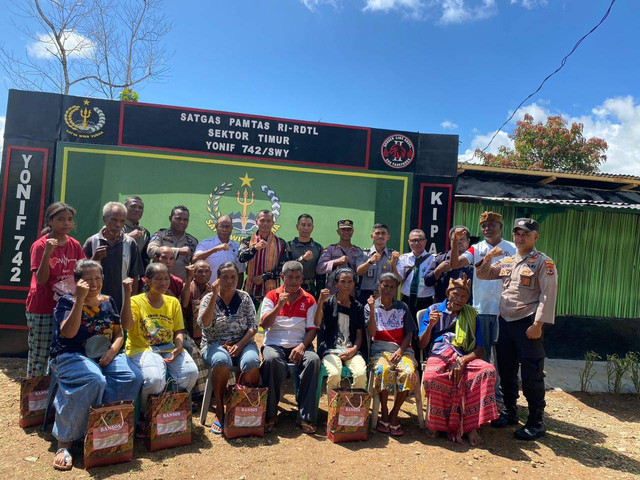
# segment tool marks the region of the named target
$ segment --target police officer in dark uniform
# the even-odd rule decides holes
[[[317,275],[327,275],[327,286],[332,294],[336,294],[337,290],[332,273],[340,268],[351,268],[355,273],[357,260],[363,250],[350,242],[354,232],[354,225],[352,220],[344,219],[337,222],[337,232],[340,238],[338,243],[332,244],[325,248],[320,257],[317,264],[316,271]]]
[[[527,400],[529,411],[527,423],[514,434],[517,439],[533,440],[544,435],[546,430],[543,421],[545,404],[543,325],[554,323],[557,288],[557,272],[553,260],[535,249],[535,244],[539,237],[539,223],[529,218],[521,218],[514,220],[513,239],[518,252],[492,265],[490,260],[503,254],[498,246],[489,251],[476,271],[478,279],[503,279],[503,290],[500,301],[499,335],[496,347],[497,361],[504,399],[504,409],[492,425],[499,428],[517,424],[518,371],[521,367],[523,394]]]

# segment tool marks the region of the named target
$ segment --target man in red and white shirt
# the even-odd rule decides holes
[[[314,433],[316,429],[312,422],[315,409],[315,395],[321,364],[312,344],[318,329],[314,324],[314,317],[317,306],[314,297],[300,287],[304,281],[302,264],[296,261],[288,261],[283,265],[282,272],[283,285],[267,293],[262,302],[260,325],[265,331],[262,353],[263,360],[261,372],[263,382],[268,389],[265,433],[271,432],[276,422],[278,405],[280,398],[280,387],[287,374],[287,363],[295,364],[299,384],[297,396],[299,410],[298,422],[306,433]]]

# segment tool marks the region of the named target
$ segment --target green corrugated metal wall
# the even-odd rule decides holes
[[[457,200],[455,206],[454,224],[462,224],[469,228],[472,235],[481,236],[478,220],[480,214],[487,209],[504,215],[504,238],[511,240],[511,229],[515,218],[528,214],[533,218],[542,220],[537,248],[555,260],[559,274],[559,293],[556,311],[558,315],[622,318],[640,318],[640,215],[599,210],[582,210],[568,209],[562,212],[533,207],[518,207],[487,203],[468,203]]]

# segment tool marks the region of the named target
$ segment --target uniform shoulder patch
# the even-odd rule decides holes
[[[546,266],[546,271],[547,275],[554,275],[555,271],[555,265],[553,261],[551,260],[544,260],[545,268]]]

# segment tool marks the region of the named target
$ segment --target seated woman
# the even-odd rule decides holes
[[[125,352],[140,369],[144,378],[141,395],[141,412],[147,409],[148,395],[161,393],[165,389],[167,369],[179,387],[191,391],[198,377],[198,369],[188,352],[183,349],[183,335],[184,325],[181,306],[177,298],[165,294],[169,288],[170,278],[166,265],[159,263],[152,263],[146,268],[145,275],[147,279],[147,292],[131,297],[131,308],[127,315],[123,312],[122,325],[128,331]]]
[[[118,309],[113,299],[101,293],[103,278],[102,266],[99,262],[82,259],[75,264],[76,296],[66,295],[60,298],[54,311],[55,327],[50,353],[51,370],[55,373],[59,385],[54,401],[56,412],[53,434],[59,442],[53,465],[58,470],[68,470],[72,469],[72,459],[69,450],[73,442],[83,438],[86,432],[90,406],[123,400],[135,401],[143,381],[141,371],[123,354],[119,353],[123,340]],[[123,310],[128,310],[132,287],[132,278],[123,282],[125,300]]]
[[[429,355],[423,377],[423,381],[428,401],[427,426],[429,436],[435,438],[439,432],[445,432],[452,441],[463,443],[463,434],[467,434],[470,445],[475,446],[481,444],[482,439],[476,430],[483,424],[498,418],[494,389],[496,378],[495,368],[490,364],[482,360],[483,354],[482,334],[479,322],[476,322],[477,311],[467,303],[471,292],[471,281],[464,275],[459,279],[451,279],[446,293],[448,298],[442,302],[431,306],[421,321],[419,337],[420,348],[425,350],[434,338],[429,350]]]
[[[216,420],[212,421],[211,432],[218,435],[222,432],[224,421],[224,395],[229,377],[229,367],[239,366],[242,373],[237,380],[240,384],[249,386],[258,385],[260,360],[257,346],[253,340],[257,330],[256,310],[249,294],[236,288],[238,282],[239,272],[235,262],[225,262],[218,267],[217,280],[213,283],[211,292],[204,296],[200,306],[198,322],[202,329],[202,353],[205,361],[212,369],[213,392],[216,400]]]
[[[318,335],[318,353],[328,374],[327,383],[327,396],[332,389],[339,388],[343,363],[352,373],[352,388],[365,388],[367,379],[366,363],[360,352],[364,337],[364,331],[363,308],[353,295],[356,277],[355,272],[349,268],[341,268],[335,274],[335,284],[339,290],[336,295],[330,295],[329,289],[323,289],[320,294],[314,320],[315,325],[320,328]]]
[[[411,340],[417,329],[407,304],[395,299],[399,280],[393,273],[388,272],[380,275],[378,285],[380,296],[376,299],[370,295],[364,314],[368,335],[372,338],[370,363],[375,374],[374,388],[378,391],[381,405],[381,418],[378,422],[378,431],[396,436],[404,435],[398,419],[398,414],[409,393],[413,390],[417,379],[415,373],[416,362],[414,353],[411,347]],[[389,412],[387,403],[389,391],[398,390],[392,410]]]

